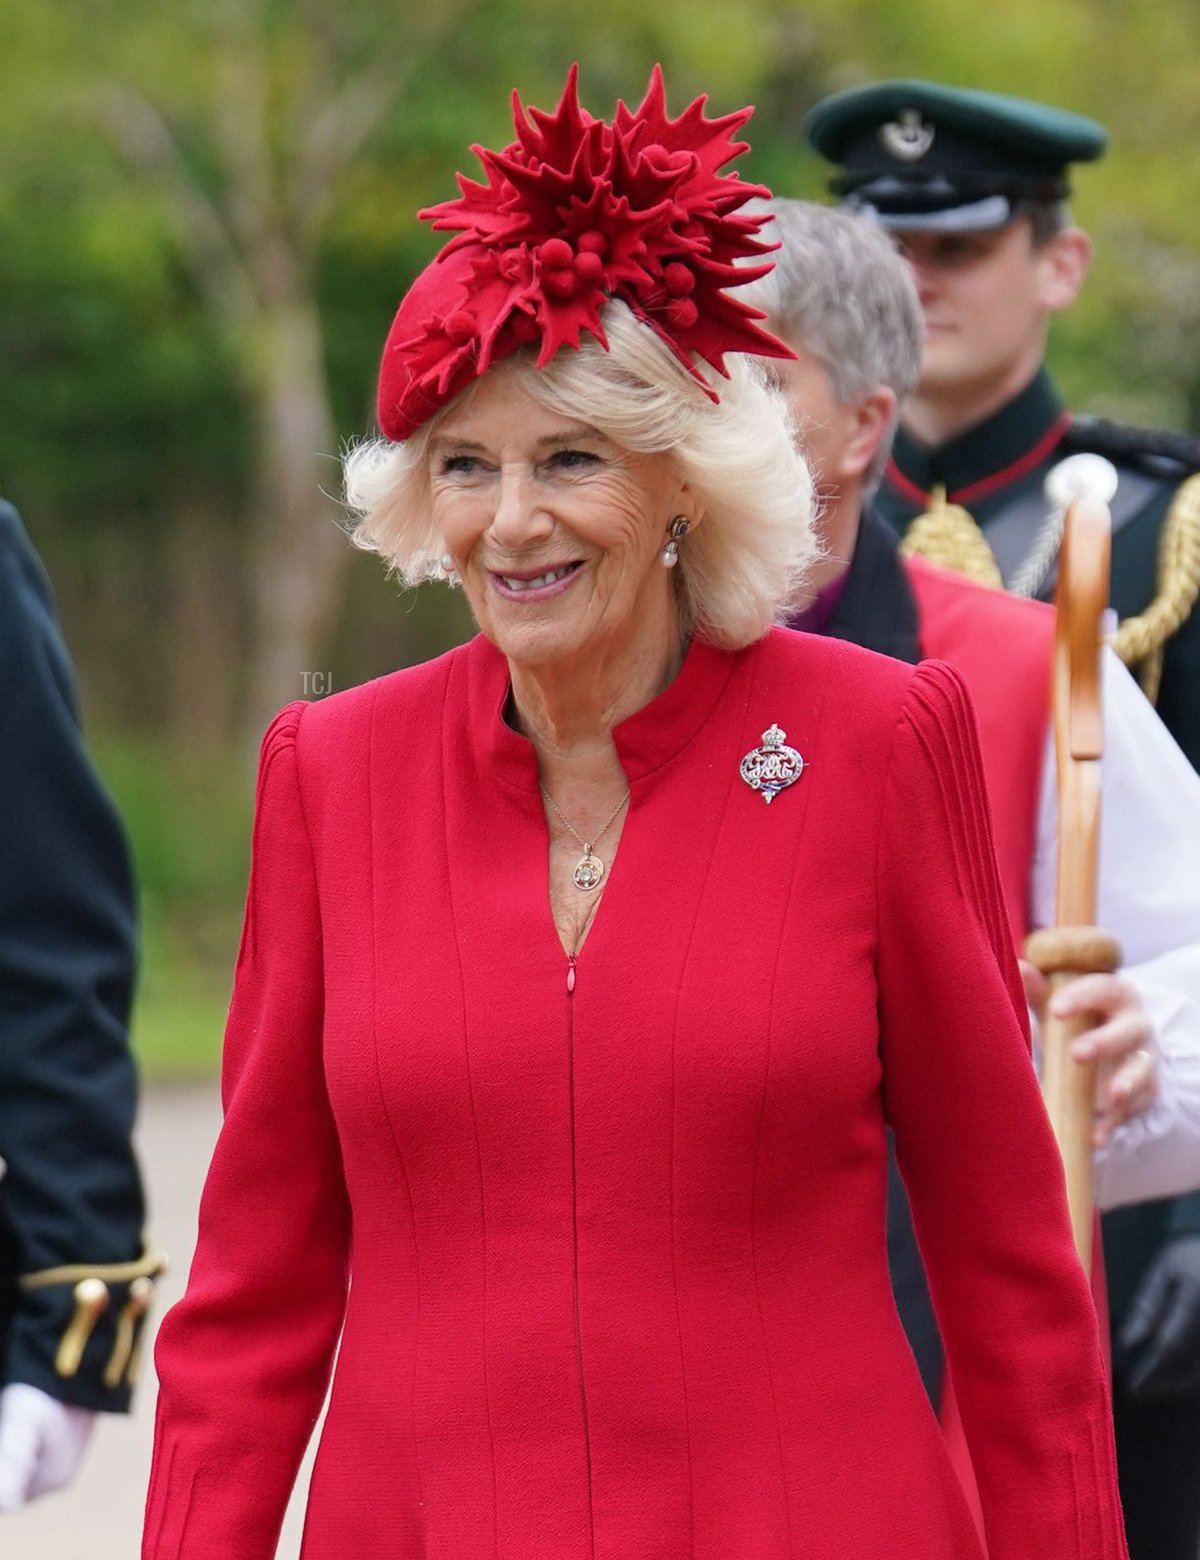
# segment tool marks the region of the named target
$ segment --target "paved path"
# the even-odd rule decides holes
[[[131,1418],[102,1417],[79,1478],[69,1490],[39,1499],[21,1513],[0,1517],[0,1555],[5,1560],[137,1560],[153,1428],[155,1381],[147,1354],[147,1366]],[[142,1160],[151,1198],[151,1226],[154,1238],[170,1255],[173,1269],[161,1286],[159,1314],[181,1294],[194,1246],[196,1214],[201,1186],[221,1118],[215,1086],[148,1091],[143,1102],[140,1136]],[[292,1502],[278,1551],[279,1560],[294,1560],[299,1552],[302,1502]],[[297,1484],[301,1492],[307,1487],[307,1469]]]

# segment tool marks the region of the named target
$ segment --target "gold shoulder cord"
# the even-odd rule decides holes
[[[1113,637],[1113,648],[1127,666],[1136,670],[1145,694],[1154,703],[1160,688],[1165,644],[1189,616],[1200,597],[1200,472],[1179,486],[1166,518],[1160,540],[1156,597],[1142,613],[1124,620]],[[947,502],[945,488],[937,488],[932,496],[930,509],[911,523],[899,547],[904,556],[916,555],[989,586],[1000,587],[1003,581],[983,532],[966,509]]]
[[[1003,579],[991,549],[979,525],[965,508],[948,502],[945,487],[938,487],[933,490],[929,509],[911,522],[900,544],[902,556],[919,556],[934,564],[966,576],[978,583],[995,588],[1003,588]]]
[[[1188,617],[1200,596],[1200,472],[1187,479],[1177,490],[1163,526],[1158,559],[1158,595],[1142,613],[1121,622],[1112,645],[1126,666],[1135,668],[1146,696],[1155,703],[1160,688],[1165,644]]]
[[[114,1344],[103,1374],[104,1385],[114,1390],[124,1382],[134,1387],[140,1364],[141,1327],[153,1300],[156,1280],[167,1270],[166,1258],[161,1252],[145,1246],[140,1259],[128,1263],[63,1265],[19,1276],[18,1288],[25,1293],[69,1284],[73,1288],[73,1314],[64,1332],[55,1357],[55,1370],[66,1380],[78,1374],[87,1346],[99,1320],[111,1303],[113,1287],[126,1287],[126,1299],[117,1317]]]

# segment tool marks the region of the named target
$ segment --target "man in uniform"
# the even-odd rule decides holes
[[[1114,526],[1112,600],[1120,621],[1115,647],[1137,675],[1184,752],[1200,768],[1200,446],[1186,437],[1122,428],[1066,412],[1042,363],[1050,319],[1072,303],[1086,277],[1092,249],[1066,208],[1069,165],[1100,157],[1107,141],[1102,127],[1078,116],[1021,100],[918,82],[893,82],[835,95],[812,110],[807,128],[814,147],[839,166],[832,188],[848,204],[890,230],[912,263],[924,314],[925,342],[920,381],[909,399],[876,507],[913,550],[1021,594],[1044,597],[1052,591],[1063,511],[1077,493],[1093,493],[1111,504]],[[1114,1327],[1115,1403],[1122,1488],[1133,1560],[1195,1560],[1200,1531],[1200,1195],[1110,1214],[1104,1229]]]
[[[96,1412],[128,1409],[143,1322],[162,1260],[143,1246],[143,1193],[131,1145],[137,1086],[126,1032],[135,970],[135,918],[129,857],[120,822],[85,753],[80,736],[72,676],[44,575],[13,506],[0,500],[0,979],[0,1430],[0,1512],[71,1480],[83,1455]]]

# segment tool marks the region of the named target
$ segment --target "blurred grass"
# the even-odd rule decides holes
[[[235,952],[230,952],[227,968],[200,960],[184,946],[169,946],[177,940],[169,927],[148,928],[143,947],[143,969],[132,1025],[132,1040],[144,1081],[151,1083],[192,1081],[210,1078],[218,1069]]]
[[[131,840],[139,888],[142,941],[141,973],[133,1022],[133,1043],[147,1083],[209,1078],[217,1069],[239,933],[248,867],[253,798],[253,766],[238,752],[179,753],[154,738],[126,737],[94,740],[91,750],[123,816]]]

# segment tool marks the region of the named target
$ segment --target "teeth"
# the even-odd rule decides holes
[[[572,572],[573,565],[567,565],[532,579],[524,580],[502,575],[501,577],[507,587],[514,592],[519,592],[541,588],[549,585],[565,577]]]

